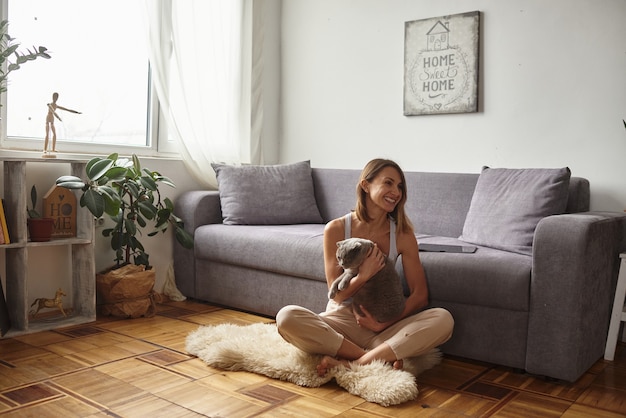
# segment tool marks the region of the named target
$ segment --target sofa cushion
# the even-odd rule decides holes
[[[568,167],[557,169],[495,169],[484,167],[479,177],[460,238],[464,241],[489,247],[530,255],[532,251],[532,245],[535,228],[540,220],[547,216],[564,213],[567,205],[570,171]]]
[[[424,252],[420,252],[420,256],[426,275],[430,299],[434,300],[508,310],[525,312],[529,310],[531,272],[532,266],[532,257],[511,252],[499,250],[487,247],[478,247],[475,253]],[[457,239],[446,237],[418,236],[418,243],[431,243],[453,245],[465,244]]]
[[[263,226],[259,225],[247,226],[215,224],[202,226],[196,229],[195,236],[195,258],[202,259],[272,272],[317,280],[325,282],[325,278],[323,254],[323,238],[324,224],[276,225]]]
[[[253,225],[276,224],[321,223],[322,219],[316,203],[310,164],[309,160],[292,164],[256,166],[252,165],[236,166],[217,164],[212,164],[218,180],[221,207],[224,225]]]

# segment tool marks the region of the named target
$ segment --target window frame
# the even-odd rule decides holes
[[[62,138],[57,139],[59,153],[64,155],[69,154],[75,157],[90,155],[107,155],[114,153],[129,155],[136,154],[140,156],[153,157],[157,156],[174,158],[179,156],[174,142],[170,140],[165,120],[161,113],[156,91],[149,72],[148,77],[149,88],[146,96],[147,128],[146,134],[150,141],[150,146],[135,146],[119,144],[109,144],[89,143],[72,141],[64,142]],[[43,138],[22,138],[8,137],[6,124],[2,123],[7,117],[7,94],[0,94],[0,101],[0,151],[6,153],[11,151],[40,153],[43,149]],[[0,20],[8,19],[9,0],[0,0]],[[6,62],[3,70],[6,70]]]

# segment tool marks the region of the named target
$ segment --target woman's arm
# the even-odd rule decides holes
[[[324,232],[324,254],[325,272],[327,283],[329,289],[336,278],[337,278],[343,273],[343,269],[340,267],[336,258],[337,243],[345,238],[344,219],[340,218],[329,222],[326,226]],[[368,255],[359,268],[359,273],[351,279],[349,286],[345,289],[338,292],[333,299],[335,302],[340,303],[351,297],[376,273],[384,267],[384,256],[376,245]]]
[[[402,257],[404,276],[410,292],[406,302],[403,317],[411,315],[424,308],[428,305],[429,299],[428,288],[425,273],[420,259],[417,241],[413,233],[402,233],[398,242],[398,250]]]

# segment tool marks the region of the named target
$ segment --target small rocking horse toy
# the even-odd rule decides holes
[[[62,305],[62,297],[66,295],[60,287],[56,292],[54,299],[40,298],[35,299],[31,306],[31,310],[30,312],[33,317],[43,308],[57,308],[60,310],[64,317],[67,317]],[[32,309],[38,303],[36,310]]]

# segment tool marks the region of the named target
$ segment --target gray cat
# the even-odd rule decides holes
[[[398,317],[404,309],[405,299],[401,282],[392,262],[387,258],[385,266],[369,280],[353,296],[353,308],[359,315],[363,315],[361,305],[379,322],[386,322]],[[340,266],[344,268],[344,273],[333,282],[329,291],[329,299],[333,298],[339,290],[344,290],[349,286],[350,280],[358,274],[358,268],[367,256],[374,243],[369,240],[358,238],[350,238],[337,243],[337,249],[336,256]]]

